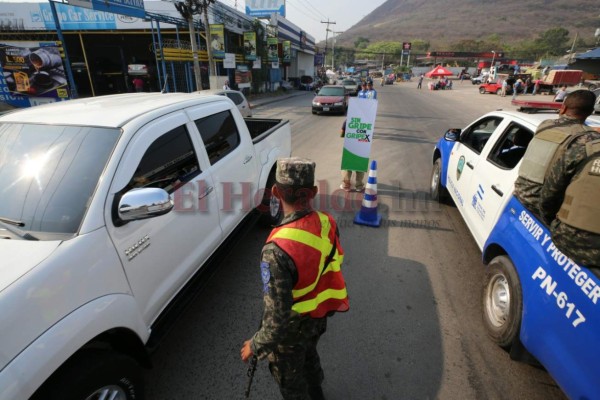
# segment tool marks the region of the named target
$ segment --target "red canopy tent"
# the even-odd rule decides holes
[[[442,66],[438,66],[433,69],[425,74],[425,77],[430,78],[432,78],[444,76],[452,76],[455,74],[454,73]]]

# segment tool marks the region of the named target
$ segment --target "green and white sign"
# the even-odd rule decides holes
[[[349,104],[347,116],[344,144],[341,169],[346,170],[359,171],[368,172],[370,154],[373,137],[378,102],[374,99],[351,98]]]

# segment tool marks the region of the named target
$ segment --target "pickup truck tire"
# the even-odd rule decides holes
[[[445,202],[448,198],[448,193],[446,188],[442,186],[441,179],[441,157],[435,160],[432,170],[431,178],[430,183],[430,194],[432,199],[439,202]]]
[[[485,94],[486,93],[486,89],[484,87],[480,87],[479,89],[479,93],[481,94]]]
[[[501,347],[508,350],[514,342],[518,339],[522,314],[522,292],[519,278],[513,264],[509,258],[503,255],[495,257],[490,263],[484,281],[482,295],[483,317],[484,325],[488,334],[493,341]]]
[[[592,83],[593,84],[589,84],[588,89],[588,90],[592,91],[596,89],[597,87],[597,85]]]
[[[502,89],[497,89],[496,92],[497,95],[501,95],[502,93]]]
[[[136,361],[129,356],[105,350],[89,350],[77,354],[67,361],[36,393],[31,400],[51,399],[72,400],[100,400],[104,399],[125,400],[140,400],[144,398],[142,378],[140,368]]]

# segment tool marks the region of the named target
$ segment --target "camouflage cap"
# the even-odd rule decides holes
[[[292,157],[290,158],[281,158],[277,160],[276,177],[276,181],[281,184],[297,186],[314,186],[315,169],[316,165],[313,161],[307,159],[296,157]]]

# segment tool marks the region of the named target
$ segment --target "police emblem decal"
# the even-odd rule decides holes
[[[465,162],[465,157],[463,156],[461,156],[458,161],[456,173],[457,180],[459,180],[461,176],[462,172],[464,168]]]
[[[269,264],[270,263],[262,261],[260,266],[261,268],[261,274],[263,285],[263,289],[264,293],[267,293],[269,289],[268,284],[270,280],[270,271]]]

